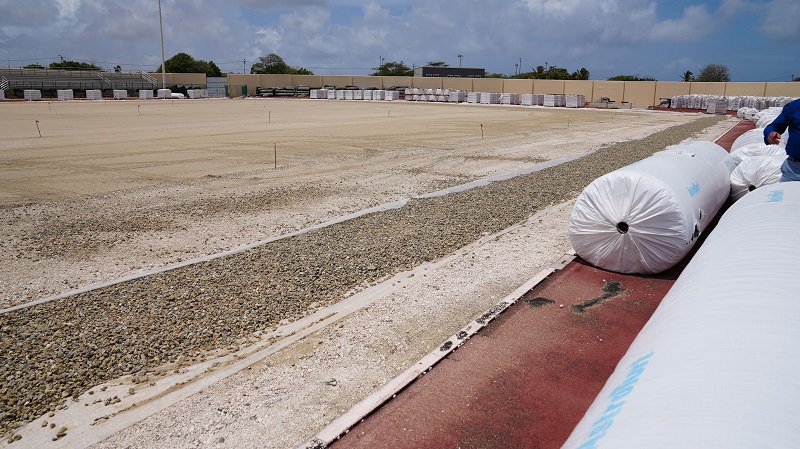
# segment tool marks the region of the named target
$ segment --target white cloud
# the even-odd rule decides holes
[[[785,43],[787,52],[792,52],[798,55],[798,44],[797,39],[800,38],[800,3],[796,0],[774,0],[763,6],[764,16],[764,20],[761,27],[765,34],[777,40],[794,40]]]

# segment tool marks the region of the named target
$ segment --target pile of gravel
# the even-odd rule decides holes
[[[298,319],[314,308],[333,303],[373,283],[427,261],[436,260],[482,237],[524,220],[544,208],[576,197],[584,187],[601,175],[644,158],[699,133],[727,117],[707,116],[688,124],[676,126],[639,140],[610,145],[582,158],[534,173],[441,197],[411,200],[402,208],[371,214],[293,237],[278,240],[244,252],[132,280],[0,315],[0,435],[7,435],[17,427],[57,408],[95,385],[129,374],[159,372],[166,363],[188,364],[209,350],[234,350],[259,333],[274,329],[281,321]]]

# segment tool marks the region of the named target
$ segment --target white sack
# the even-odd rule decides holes
[[[763,186],[778,183],[781,177],[781,166],[786,159],[786,155],[760,155],[744,159],[733,171],[730,176],[731,186],[731,197],[734,201],[738,200],[749,192]]]
[[[577,198],[569,223],[569,238],[576,253],[586,261],[600,268],[623,273],[658,273],[672,267],[688,253],[697,238],[730,195],[730,174],[735,166],[725,150],[713,142],[696,141],[678,145],[596,179]]]
[[[754,143],[752,144],[744,145],[731,151],[730,155],[736,165],[740,164],[746,158],[764,155],[785,155],[785,149],[779,145],[767,145],[763,143]]]
[[[797,225],[800,221],[800,182],[787,182],[757,189],[732,205],[695,255],[632,344],[597,397],[561,449],[630,449],[653,448],[667,449],[712,448],[739,449],[770,448],[796,448],[800,439],[800,361],[797,356],[800,345],[800,302],[797,296],[797,255],[800,251]]]

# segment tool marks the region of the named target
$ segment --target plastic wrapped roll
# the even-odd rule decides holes
[[[731,151],[730,155],[736,165],[740,164],[744,160],[751,157],[766,155],[785,156],[785,148],[778,145],[767,145],[763,143],[754,143],[741,146]]]
[[[756,128],[747,131],[738,136],[731,145],[731,152],[732,152],[741,147],[747,145],[756,144],[760,144],[765,145],[764,140],[763,129]]]
[[[569,221],[569,237],[574,250],[582,258],[597,267],[623,273],[658,273],[672,267],[688,253],[697,238],[730,195],[730,174],[735,165],[723,148],[713,142],[695,141],[673,147],[596,179],[578,196]]]
[[[737,449],[797,447],[800,440],[800,361],[796,356],[800,341],[800,302],[797,297],[797,255],[800,250],[797,228],[800,217],[800,182],[788,182],[763,187],[752,192],[731,206],[684,270],[620,362],[562,449],[720,448]]]
[[[731,184],[731,197],[734,201],[738,200],[746,194],[751,191],[764,186],[774,184],[779,182],[781,177],[781,166],[786,159],[786,155],[761,155],[744,159],[733,171],[730,176]]]

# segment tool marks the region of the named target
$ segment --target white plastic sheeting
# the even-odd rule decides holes
[[[800,360],[796,355],[800,344],[800,302],[797,297],[797,255],[800,251],[797,224],[800,220],[800,182],[788,182],[757,189],[732,205],[684,270],[620,362],[597,397],[561,449],[721,448],[736,449],[797,447],[800,440]]]
[[[668,269],[678,262],[689,252],[697,238],[730,195],[730,174],[735,165],[723,148],[713,142],[695,141],[671,147],[650,157],[600,177],[593,182],[578,196],[569,221],[569,237],[576,254],[597,267],[623,273],[658,273]]]
[[[746,194],[751,191],[764,186],[774,184],[779,182],[781,177],[781,166],[786,159],[786,155],[761,155],[744,159],[733,171],[730,176],[731,184],[731,198],[735,201],[740,199]]]
[[[784,148],[779,145],[767,145],[763,143],[755,143],[742,146],[732,150],[730,156],[737,165],[747,158],[764,155],[786,155]]]

